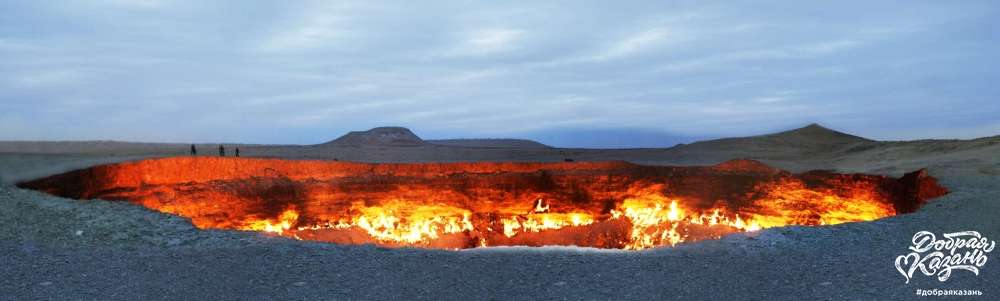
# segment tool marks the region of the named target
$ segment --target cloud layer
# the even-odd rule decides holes
[[[283,2],[94,0],[53,3],[42,1],[5,1],[0,4],[0,140],[104,139],[151,141],[229,141],[271,143],[319,143],[346,132],[383,125],[405,125],[426,138],[463,137],[547,137],[555,133],[591,133],[551,138],[563,146],[594,145],[595,136],[634,130],[649,137],[713,137],[757,134],[817,122],[863,136],[882,139],[950,137],[963,138],[1000,134],[1000,71],[996,68],[1000,49],[1000,7],[994,2],[817,3],[792,1],[704,4],[700,2],[662,2],[585,3],[580,1],[510,4],[457,2],[413,3],[315,1],[287,5]]]

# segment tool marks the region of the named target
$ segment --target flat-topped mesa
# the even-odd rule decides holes
[[[410,246],[448,249],[504,245],[572,245],[611,248],[638,249],[715,238],[728,233],[789,225],[821,225],[870,220],[914,211],[929,199],[948,193],[922,170],[897,179],[878,175],[838,174],[822,171],[793,174],[750,160],[735,160],[712,166],[675,167],[638,165],[625,162],[512,163],[506,162],[386,164],[242,158],[176,157],[97,166],[18,184],[22,187],[79,199],[97,198],[128,201],[160,211],[190,218],[198,228],[268,231],[292,238],[350,244],[371,243],[388,246]]]
[[[352,131],[334,140],[320,145],[345,146],[419,146],[427,143],[408,129],[403,127],[377,127],[366,131]]]

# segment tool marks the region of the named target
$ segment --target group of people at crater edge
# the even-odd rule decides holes
[[[219,156],[221,157],[225,157],[226,153],[224,145],[219,145]],[[195,145],[191,143],[190,150],[190,155],[195,156],[197,155],[197,149]],[[235,150],[234,154],[235,158],[240,156],[240,151],[238,147]]]

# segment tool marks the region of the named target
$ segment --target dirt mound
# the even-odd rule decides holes
[[[417,146],[426,145],[427,143],[408,129],[403,127],[378,127],[365,131],[353,131],[332,141],[320,145],[346,146]]]

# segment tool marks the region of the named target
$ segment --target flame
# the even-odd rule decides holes
[[[534,210],[535,213],[544,213],[549,211],[550,205],[544,205],[543,207],[543,199],[540,198],[536,200],[536,204]]]
[[[922,173],[914,173],[920,182],[905,182],[880,176],[823,173],[794,175],[750,164],[750,172],[735,164],[706,167],[655,167],[613,163],[475,163],[387,165],[335,162],[232,159],[171,158],[97,167],[94,172],[69,173],[56,180],[77,179],[81,185],[65,185],[50,179],[39,180],[36,189],[77,197],[127,200],[159,211],[189,217],[197,228],[234,229],[265,232],[293,238],[348,243],[372,243],[389,246],[409,246],[450,249],[504,245],[568,244],[637,250],[716,238],[729,234],[792,225],[814,226],[873,220],[898,214],[895,202],[915,198],[914,208],[928,199],[948,192]],[[922,191],[916,196],[895,195],[901,191]]]
[[[241,228],[243,230],[267,232],[281,234],[290,229],[297,222],[299,215],[297,211],[293,209],[287,209],[280,214],[276,221],[270,219],[250,220],[245,226]]]
[[[713,227],[729,227],[733,231],[756,231],[760,229],[790,225],[831,225],[849,222],[872,220],[896,214],[891,205],[876,200],[872,194],[862,193],[849,197],[842,197],[806,188],[801,182],[791,181],[784,181],[770,188],[765,197],[757,200],[742,213],[729,213],[725,208],[712,208],[704,211],[682,208],[676,199],[670,199],[658,192],[663,186],[652,186],[635,193],[635,197],[625,199],[619,207],[611,212],[612,218],[624,218],[630,221],[632,225],[630,240],[625,249],[639,250],[662,245],[674,245],[688,240],[681,230],[695,225]]]
[[[729,233],[793,225],[831,225],[848,222],[872,220],[897,214],[891,205],[877,200],[877,196],[864,189],[858,189],[849,196],[839,196],[828,191],[820,191],[806,187],[801,181],[784,180],[763,188],[766,194],[738,212],[731,212],[724,207],[717,207],[700,210],[683,206],[683,201],[669,197],[664,186],[657,184],[631,189],[628,193],[632,197],[625,198],[605,219],[627,220],[630,225],[629,240],[624,242],[624,249],[639,250],[664,245],[672,246],[691,240],[688,233],[691,227],[702,227],[715,230],[707,238],[716,238]],[[298,223],[299,213],[293,209],[287,209],[274,219],[252,219],[245,222],[242,230],[261,231],[297,237],[289,231],[356,228],[364,231],[374,239],[381,242],[413,245],[426,244],[447,234],[471,233],[476,230],[472,222],[470,210],[446,204],[423,204],[402,199],[395,199],[369,207],[362,201],[351,203],[351,218],[293,228]],[[538,197],[528,213],[522,215],[510,214],[499,219],[504,237],[512,238],[521,233],[556,230],[572,226],[586,226],[601,220],[601,216],[586,212],[552,212],[551,205]],[[475,244],[479,246],[489,246],[489,240],[480,237]]]
[[[718,235],[708,235],[715,238],[728,233],[792,225],[832,225],[847,222],[871,220],[896,214],[891,205],[872,199],[873,195],[862,191],[855,195],[844,197],[808,188],[798,181],[784,181],[768,187],[764,196],[746,207],[740,212],[730,212],[724,206],[700,210],[683,206],[683,202],[664,193],[663,184],[633,189],[617,208],[610,210],[608,219],[626,220],[630,226],[628,241],[624,242],[624,249],[639,250],[664,245],[672,246],[689,240],[689,232],[692,227],[714,228]],[[426,244],[447,234],[475,232],[470,210],[445,204],[421,204],[402,199],[396,199],[370,207],[362,201],[351,203],[351,218],[300,227],[292,230],[350,229],[354,228],[363,230],[374,239],[382,242],[405,244]],[[551,205],[537,198],[530,213],[519,215],[506,215],[499,219],[504,237],[512,238],[522,233],[561,229],[566,227],[590,225],[602,219],[600,215],[584,212],[551,212]],[[293,209],[287,209],[274,219],[256,219],[247,221],[241,229],[285,234],[298,223],[299,213]],[[475,244],[479,246],[489,246],[489,240],[480,237]]]
[[[754,222],[758,224],[763,228],[777,227],[789,225],[831,225],[849,222],[872,220],[897,214],[891,204],[877,201],[876,197],[868,190],[860,189],[853,191],[850,196],[843,197],[827,192],[807,189],[801,181],[784,180],[772,185],[765,196],[755,201],[748,210]]]
[[[508,237],[512,237],[516,235],[520,232],[539,232],[545,230],[549,230],[558,229],[569,226],[580,226],[590,224],[594,222],[594,218],[587,213],[581,213],[575,212],[573,213],[551,213],[531,214],[524,216],[515,216],[501,219],[503,226],[503,234]]]
[[[447,205],[411,205],[405,200],[397,199],[380,206],[365,206],[363,202],[353,202],[352,207],[353,217],[349,220],[339,220],[333,223],[300,228],[297,230],[343,229],[354,227],[364,230],[372,237],[380,241],[412,244],[431,241],[445,234],[458,233],[474,230],[470,220],[471,211]]]

